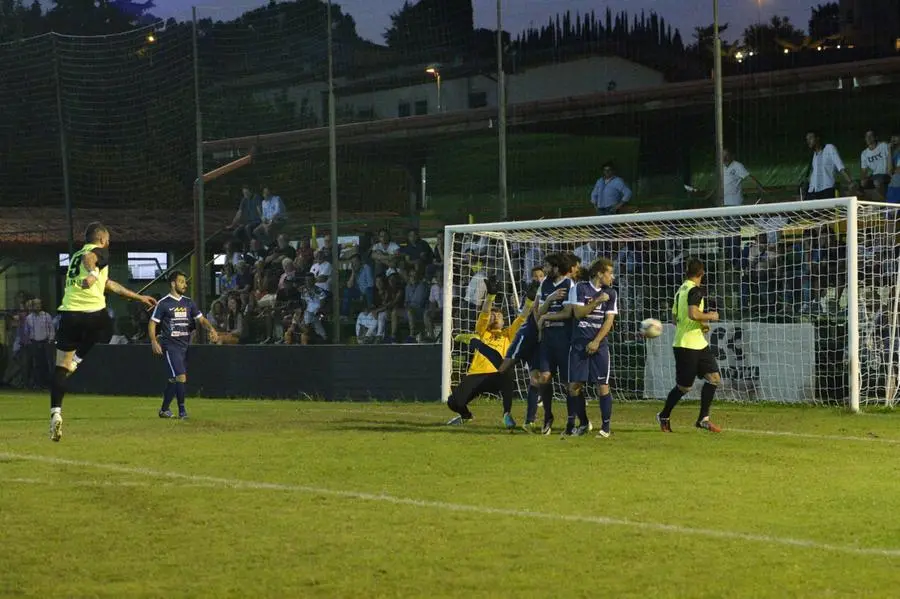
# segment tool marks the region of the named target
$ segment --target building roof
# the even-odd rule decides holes
[[[82,233],[90,222],[101,220],[110,230],[113,243],[126,243],[134,245],[180,246],[193,245],[193,217],[191,211],[176,211],[141,209],[123,209],[110,208],[106,209],[73,209],[73,226],[76,243],[81,240]],[[65,211],[61,208],[9,208],[0,213],[0,245],[51,245],[66,246],[68,242],[68,230]],[[211,235],[229,223],[234,213],[230,211],[215,210],[205,212],[206,235]]]

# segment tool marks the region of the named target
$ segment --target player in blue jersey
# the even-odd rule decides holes
[[[550,254],[545,259],[545,271],[547,276],[542,283],[538,296],[540,305],[537,316],[538,328],[540,332],[539,367],[539,391],[544,410],[544,421],[541,433],[548,436],[551,432],[554,419],[552,410],[553,390],[552,383],[554,374],[562,384],[567,384],[568,354],[571,332],[571,320],[545,319],[544,316],[559,314],[564,309],[564,304],[574,283],[567,275],[576,266],[567,256],[560,254]]]
[[[613,264],[609,259],[600,258],[591,265],[588,275],[589,280],[577,283],[572,289],[563,311],[553,318],[563,319],[567,317],[574,318],[569,356],[568,375],[568,397],[574,411],[581,421],[581,425],[575,428],[572,415],[566,429],[572,436],[581,436],[588,432],[586,403],[583,393],[584,385],[597,383],[602,422],[598,437],[609,438],[612,401],[609,386],[611,367],[608,337],[613,327],[618,310],[617,291],[611,287],[614,280]]]
[[[173,398],[177,398],[179,418],[183,419],[187,418],[185,406],[185,387],[187,378],[186,363],[187,353],[192,333],[198,323],[208,331],[210,340],[214,343],[218,341],[218,335],[213,327],[196,306],[192,300],[184,295],[187,288],[187,279],[185,274],[176,270],[168,278],[171,292],[158,302],[152,314],[148,327],[148,335],[150,339],[153,353],[164,357],[168,382],[165,389],[163,402],[158,414],[160,418],[172,418],[173,415],[169,408]],[[160,330],[157,338],[157,326]]]

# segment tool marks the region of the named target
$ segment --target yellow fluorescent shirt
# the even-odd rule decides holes
[[[481,313],[476,324],[475,333],[484,345],[500,354],[500,356],[505,356],[511,343],[519,329],[525,321],[530,311],[532,302],[527,300],[525,308],[509,327],[491,332],[487,329],[490,319],[490,313]],[[497,369],[492,362],[479,351],[476,351],[469,368],[468,374],[483,374],[496,373]]]
[[[65,282],[64,296],[58,310],[76,312],[94,312],[106,309],[105,286],[108,279],[108,251],[93,244],[86,244],[83,248],[71,256]],[[84,279],[88,277],[90,273],[83,264],[83,256],[89,252],[94,252],[98,257],[97,265],[99,272],[98,278],[90,288],[85,289],[81,286]]]

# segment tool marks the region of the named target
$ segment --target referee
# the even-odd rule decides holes
[[[701,284],[705,269],[701,261],[695,258],[690,258],[686,265],[687,278],[676,293],[672,312],[676,325],[675,337],[673,345],[676,368],[676,386],[670,391],[663,409],[656,417],[662,432],[672,432],[670,421],[671,412],[683,396],[691,390],[696,379],[705,379],[701,394],[701,404],[699,416],[695,426],[710,432],[721,432],[720,428],[709,421],[709,413],[716,390],[721,380],[715,356],[711,353],[705,333],[709,331],[708,322],[719,321],[719,314],[715,312],[704,312],[705,302],[705,292]]]
[[[64,296],[58,310],[60,318],[56,342],[56,367],[52,377],[50,398],[51,402],[50,440],[57,442],[61,440],[62,432],[61,408],[66,389],[67,380],[95,344],[107,342],[111,335],[111,321],[107,311],[105,293],[109,291],[127,299],[139,301],[151,308],[157,303],[154,298],[134,293],[108,278],[109,254],[109,232],[101,223],[90,223],[85,232],[85,245],[71,257],[66,277]]]

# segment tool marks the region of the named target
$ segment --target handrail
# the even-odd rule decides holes
[[[155,278],[148,283],[137,292],[138,294],[142,294],[159,281],[164,280],[172,271],[176,270],[177,266],[194,255],[194,251],[193,249],[177,260],[170,266],[162,272]],[[227,229],[227,227],[222,227],[213,234],[206,240],[207,242],[213,239]]]

